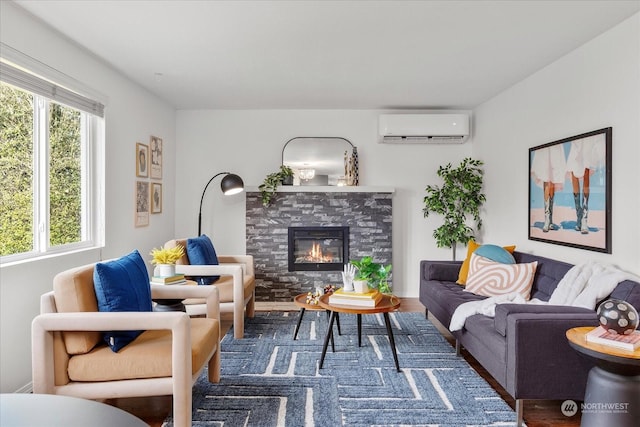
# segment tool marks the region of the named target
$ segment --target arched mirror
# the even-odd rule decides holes
[[[289,140],[284,146],[282,152],[282,164],[291,167],[294,171],[294,185],[327,185],[331,186],[342,185],[357,185],[357,177],[354,181],[355,171],[357,171],[357,154],[352,143],[345,138],[335,137],[297,137]]]

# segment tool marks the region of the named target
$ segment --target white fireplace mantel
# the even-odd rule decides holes
[[[344,193],[348,192],[353,193],[394,193],[395,189],[392,187],[368,186],[279,186],[276,192],[289,193],[296,193],[300,192],[313,193]],[[245,186],[245,192],[260,192],[259,188],[256,186]]]

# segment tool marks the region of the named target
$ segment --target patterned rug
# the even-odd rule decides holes
[[[362,348],[357,346],[356,315],[342,315],[340,319],[342,336],[335,333],[335,353],[328,348],[323,369],[318,368],[327,325],[325,313],[306,311],[296,341],[292,339],[299,312],[258,313],[245,323],[245,339],[235,340],[231,329],[222,340],[222,371],[220,384],[210,384],[203,373],[193,388],[193,426],[289,426],[293,427],[314,426],[498,426],[515,425],[515,413],[483,379],[460,357],[422,313],[392,313],[390,317],[396,343],[401,372],[396,371],[382,315],[362,315]],[[171,416],[163,424],[167,427],[173,426]]]

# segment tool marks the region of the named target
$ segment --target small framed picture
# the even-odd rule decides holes
[[[151,183],[151,213],[153,214],[162,213],[162,184],[158,183]]]
[[[135,191],[136,199],[135,226],[140,227],[149,225],[149,205],[150,201],[149,186],[149,182],[141,181],[136,181],[136,193]]]
[[[136,176],[146,178],[149,176],[149,147],[145,144],[140,143],[136,143]]]
[[[151,178],[156,179],[162,179],[162,165],[163,147],[163,143],[162,139],[151,135],[150,141],[151,157]]]

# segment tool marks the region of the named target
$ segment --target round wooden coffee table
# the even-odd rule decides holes
[[[582,427],[593,427],[607,425],[621,427],[635,427],[640,417],[640,348],[633,351],[627,351],[608,346],[586,341],[585,335],[595,327],[578,327],[570,329],[565,333],[571,347],[591,360],[596,364],[590,371],[588,376],[581,422]]]
[[[320,297],[319,301],[319,305],[323,308],[331,312],[329,322],[319,366],[322,369],[329,340],[332,339],[332,328],[334,320],[340,313],[357,314],[358,342],[358,346],[361,347],[361,327],[362,329],[361,316],[364,314],[371,314],[382,313],[384,318],[397,372],[401,372],[399,365],[395,343],[389,317],[389,313],[396,310],[400,307],[400,299],[392,295],[384,295],[375,307],[363,307],[348,305],[329,304],[329,299],[330,295],[327,294]]]

